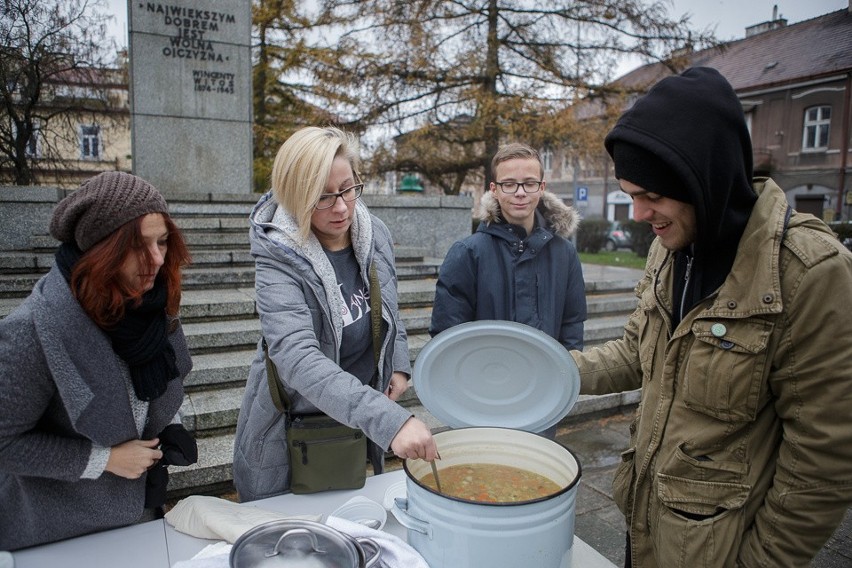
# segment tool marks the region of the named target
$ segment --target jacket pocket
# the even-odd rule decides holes
[[[613,500],[621,512],[628,518],[630,517],[630,508],[629,503],[634,474],[635,448],[630,448],[621,454],[621,461],[616,470],[613,481]]]
[[[285,492],[289,486],[289,463],[286,438],[284,434],[284,415],[275,413],[266,420],[258,420],[264,424],[255,424],[249,421],[240,439],[236,440],[237,446],[233,463],[234,482],[242,501],[253,500],[274,496]],[[252,411],[260,413],[261,409],[255,406]]]
[[[652,539],[659,565],[688,568],[721,568],[735,565],[743,534],[744,514],[742,508],[751,490],[746,484],[695,480],[659,473],[657,477],[657,497],[661,505]]]
[[[773,328],[772,322],[755,319],[742,320],[727,320],[723,323],[710,320],[696,320],[691,328],[695,339],[685,364],[683,397],[685,405],[690,409],[727,422],[753,421],[769,394],[761,391],[765,376],[768,372],[769,358],[767,347]]]

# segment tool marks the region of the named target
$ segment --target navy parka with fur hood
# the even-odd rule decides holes
[[[583,327],[587,314],[582,268],[575,247],[569,239],[578,226],[579,218],[575,210],[561,202],[555,195],[544,192],[535,214],[535,225],[529,237],[522,227],[506,223],[502,218],[497,200],[489,192],[483,196],[480,212],[481,223],[474,234],[456,243],[450,248],[440,269],[430,329],[431,336],[461,323],[483,320],[502,320],[522,323],[543,331],[570,349],[583,349]]]

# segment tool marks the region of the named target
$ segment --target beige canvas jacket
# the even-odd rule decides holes
[[[840,522],[852,499],[852,284],[852,254],[840,245],[827,226],[813,216],[793,212],[785,231],[786,200],[783,191],[769,179],[755,182],[759,197],[742,238],[732,270],[718,291],[695,306],[672,332],[669,315],[672,311],[672,255],[655,243],[650,251],[644,277],[635,288],[640,303],[628,321],[623,338],[584,353],[571,352],[581,369],[582,393],[597,394],[642,388],[641,402],[631,429],[631,443],[614,478],[614,499],[629,522],[633,567],[806,566]]]

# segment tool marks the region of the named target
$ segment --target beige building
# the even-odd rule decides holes
[[[36,133],[30,140],[26,150],[40,185],[53,185],[64,188],[75,188],[84,180],[102,171],[117,170],[130,171],[132,165],[127,68],[84,70],[63,76],[63,80],[50,83],[37,110],[38,116],[52,115],[46,127],[42,127],[43,119],[35,118]]]

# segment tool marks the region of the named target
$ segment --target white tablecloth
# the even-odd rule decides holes
[[[135,568],[170,568],[177,561],[190,559],[202,549],[216,541],[200,539],[178,532],[163,520],[149,522],[14,552],[15,568],[79,568],[102,567]],[[356,491],[334,491],[311,495],[295,495],[289,494],[253,502],[251,505],[288,515],[328,514],[358,493],[382,504],[387,487],[406,478],[402,470],[368,478],[365,487]],[[573,565],[579,568],[615,568],[614,564],[576,536],[574,540]],[[398,523],[390,512],[384,530],[405,540],[407,530]]]

